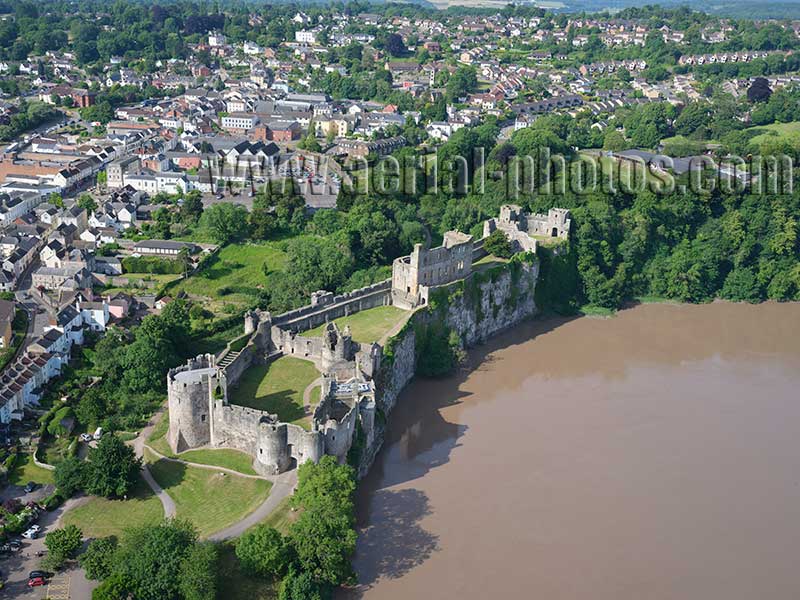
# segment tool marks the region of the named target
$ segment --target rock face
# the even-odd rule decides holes
[[[366,475],[383,443],[387,421],[400,393],[415,374],[417,365],[415,328],[441,319],[449,330],[458,334],[465,348],[478,344],[536,314],[537,310],[534,293],[539,273],[538,260],[518,260],[481,272],[475,272],[469,278],[437,291],[429,307],[416,312],[403,330],[388,342],[385,348],[377,381],[377,418],[372,442],[362,449],[358,469],[359,478]]]

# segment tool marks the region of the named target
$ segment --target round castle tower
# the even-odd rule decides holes
[[[175,452],[179,452],[211,443],[213,401],[218,398],[224,398],[226,385],[224,375],[217,371],[213,354],[206,354],[188,360],[186,365],[170,370],[167,377],[167,382],[169,417],[169,427],[167,439],[171,449]]]
[[[258,471],[268,475],[276,475],[289,469],[291,465],[291,458],[289,450],[287,427],[286,423],[274,423],[263,417],[258,424],[257,452],[255,466]]]

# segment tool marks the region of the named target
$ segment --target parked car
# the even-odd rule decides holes
[[[36,577],[29,579],[29,580],[27,585],[30,587],[34,587],[43,586],[47,583],[44,577]]]
[[[93,440],[93,438],[91,434],[87,433],[83,433],[81,434],[80,435],[80,441],[85,442],[89,442]]]
[[[99,440],[102,436],[103,432],[103,428],[102,427],[98,427],[95,431],[93,435],[94,440]]]
[[[37,524],[34,524],[30,526],[29,529],[30,530],[36,531],[37,533],[41,531],[41,527]]]
[[[47,578],[51,575],[48,572],[40,570],[34,570],[29,573],[29,579],[40,578]]]
[[[34,482],[28,482],[26,486],[24,488],[25,493],[29,493],[33,491],[38,487],[36,483]]]
[[[26,538],[27,539],[34,539],[38,537],[38,531],[31,528],[22,533],[22,537]]]

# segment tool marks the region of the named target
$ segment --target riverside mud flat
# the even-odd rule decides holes
[[[470,353],[468,367],[455,376],[439,381],[415,380],[403,393],[391,417],[386,445],[359,490],[358,506],[360,537],[355,564],[360,584],[340,597],[372,600],[524,598],[591,600],[786,599],[800,597],[797,563],[800,546],[800,304],[739,305],[716,303],[702,306],[648,305],[625,310],[612,318],[549,319],[530,322]]]

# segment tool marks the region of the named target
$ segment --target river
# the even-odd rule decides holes
[[[341,596],[368,600],[532,598],[547,600],[736,600],[800,598],[800,344],[800,304],[743,305],[718,302],[700,306],[655,304],[624,310],[612,318],[543,319],[527,323],[470,353],[466,367],[457,375],[440,381],[415,380],[403,393],[394,412],[384,448],[359,489],[357,503],[359,538],[355,562],[360,587]]]

